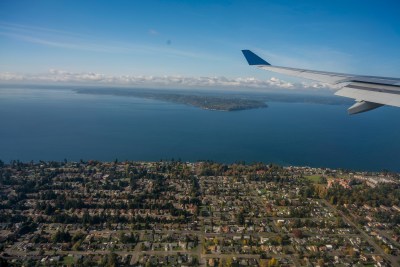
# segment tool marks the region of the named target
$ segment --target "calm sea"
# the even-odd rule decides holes
[[[173,158],[191,161],[208,159],[228,163],[238,161],[275,163],[287,165],[303,165],[321,167],[344,168],[360,170],[383,170],[400,171],[400,109],[387,107],[354,116],[347,116],[346,106],[270,102],[268,108],[233,112],[210,111],[179,104],[129,97],[90,95],[77,94],[71,90],[63,89],[9,89],[1,88],[0,93],[0,159],[7,162],[15,158],[24,161],[36,160],[78,160],[82,159],[113,160],[139,160],[154,161]]]

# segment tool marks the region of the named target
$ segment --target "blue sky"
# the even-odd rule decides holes
[[[157,76],[158,84],[174,84],[173,77],[190,77],[186,86],[196,86],[196,81],[212,77],[218,86],[221,77],[242,84],[255,80],[262,81],[275,77],[290,81],[287,77],[279,76],[247,66],[241,54],[240,49],[252,49],[273,64],[341,72],[400,77],[400,1],[394,1],[239,1],[89,1],[30,1],[1,0],[0,5],[0,81],[36,80],[48,81],[55,77],[57,81],[92,82],[104,81],[117,83],[124,79],[136,82],[140,77],[143,83],[152,83]],[[212,80],[207,83],[213,85]]]

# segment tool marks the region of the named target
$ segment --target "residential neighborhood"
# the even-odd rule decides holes
[[[400,174],[386,172],[374,173],[306,167],[282,166],[261,163],[247,164],[240,162],[232,164],[224,164],[207,161],[197,162],[183,162],[176,160],[153,162],[110,162],[90,161],[70,162],[66,160],[62,162],[20,162],[0,163],[0,263],[9,266],[232,266],[400,266]]]

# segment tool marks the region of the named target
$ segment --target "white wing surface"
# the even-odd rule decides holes
[[[249,50],[242,50],[243,53],[249,65],[253,65],[265,70],[274,72],[313,80],[336,85],[342,86],[342,88],[334,94],[341,96],[355,99],[356,103],[348,109],[349,114],[354,114],[367,111],[386,105],[400,107],[400,78],[394,78],[371,76],[364,76],[340,73],[310,70],[286,67],[274,66],[272,65]]]

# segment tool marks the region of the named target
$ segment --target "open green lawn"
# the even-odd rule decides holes
[[[321,176],[319,175],[311,175],[309,176],[305,176],[305,178],[313,182],[314,183],[319,183],[320,181]]]

